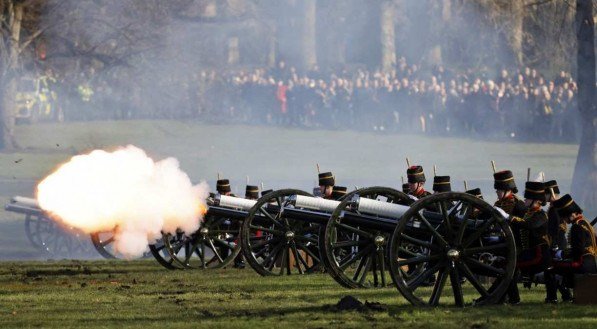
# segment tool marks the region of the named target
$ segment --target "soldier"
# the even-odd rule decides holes
[[[406,194],[409,194],[410,192],[409,184],[407,183],[403,183],[402,186],[402,192]]]
[[[522,217],[525,215],[526,209],[524,202],[515,195],[518,191],[512,172],[507,170],[494,173],[494,186],[498,199],[493,206],[500,208],[505,211],[508,216],[515,216]],[[520,303],[520,298],[518,290],[517,283],[519,272],[517,271],[504,299],[508,296],[508,302],[512,304],[516,304]],[[514,237],[516,241],[520,241],[520,236],[518,235],[516,230],[514,230]]]
[[[573,288],[573,282],[574,274],[593,273],[597,273],[597,265],[596,261],[597,253],[597,245],[593,228],[583,215],[583,211],[574,201],[569,194],[567,194],[562,197],[553,203],[557,210],[559,216],[566,222],[571,224],[568,240],[570,247],[556,252],[556,257],[557,261],[554,264],[554,272],[563,275],[567,286]]]
[[[433,190],[434,194],[445,192],[451,192],[450,176],[435,176],[434,179],[433,186]]]
[[[333,188],[335,184],[335,179],[332,173],[333,172],[327,172],[323,173],[319,173],[319,185],[321,193],[321,196],[325,199],[332,199],[332,194]]]
[[[547,212],[548,218],[548,233],[550,240],[550,247],[552,251],[557,252],[557,250],[566,248],[568,244],[566,236],[567,226],[566,222],[562,219],[560,217],[554,204],[559,198],[560,191],[557,183],[554,179],[545,183],[546,193],[546,199],[550,204]],[[562,284],[561,280],[556,280],[557,288],[562,297],[562,300],[567,302],[572,301],[572,294],[569,288]]]
[[[551,266],[551,254],[549,245],[548,228],[548,219],[546,214],[541,208],[545,202],[545,185],[541,182],[526,182],[525,187],[524,200],[527,211],[523,217],[511,216],[511,227],[517,232],[520,239],[517,243],[517,248],[519,251],[517,257],[517,269],[530,280],[537,274],[543,272],[546,286],[547,295],[545,301],[547,303],[557,303],[556,286],[552,271],[547,271]],[[516,289],[515,293],[518,294],[516,285]],[[511,299],[514,295],[510,294]]]
[[[245,195],[245,199],[252,200],[257,200],[259,197],[259,187],[257,186],[251,185],[247,185],[246,188]]]
[[[491,214],[484,212],[477,208],[474,208],[470,216],[471,219],[479,219],[483,218],[483,219],[491,217]],[[465,191],[465,193],[474,196],[479,199],[483,200],[483,196],[481,191],[480,188],[474,188],[476,189],[472,189]]]
[[[482,193],[480,189],[481,188],[474,188],[476,189],[471,189],[466,191],[465,193],[476,197],[484,201]]]
[[[218,179],[217,181],[216,188],[217,192],[222,195],[230,196],[231,194],[231,189],[230,184],[228,179]]]
[[[424,186],[426,180],[424,172],[423,167],[419,166],[412,166],[407,169],[407,175],[409,186],[409,193],[419,199],[432,194],[429,192],[425,191]]]
[[[545,183],[547,201],[550,203],[547,214],[548,214],[548,229],[549,235],[551,239],[551,245],[550,245],[552,249],[559,249],[564,248],[568,245],[566,237],[567,226],[565,221],[560,218],[554,205],[554,202],[558,200],[560,191],[556,181],[552,180]]]
[[[339,200],[343,198],[347,193],[347,187],[339,186],[334,186],[332,190],[331,199],[335,200]]]

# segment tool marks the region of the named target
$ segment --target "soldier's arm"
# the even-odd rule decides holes
[[[582,251],[584,244],[584,235],[581,228],[577,225],[572,225],[570,233],[570,239],[569,243],[570,247],[564,251],[564,258],[574,258],[579,256]]]

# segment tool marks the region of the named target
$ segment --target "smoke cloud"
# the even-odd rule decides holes
[[[190,233],[198,230],[202,216],[202,210],[206,209],[205,200],[209,193],[209,188],[205,182],[194,186],[186,173],[180,169],[178,160],[170,158],[155,162],[142,150],[134,146],[130,145],[111,152],[100,150],[95,150],[88,154],[75,156],[38,184],[37,191],[37,198],[41,208],[53,215],[66,224],[79,229],[86,233],[99,232],[115,230],[115,250],[127,257],[138,257],[147,249],[147,245],[161,237],[161,232],[173,232],[178,228]]]

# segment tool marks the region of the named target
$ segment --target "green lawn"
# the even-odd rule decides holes
[[[594,306],[564,305],[544,305],[542,286],[522,293],[523,303],[517,306],[498,306],[462,309],[447,307],[428,309],[411,307],[393,288],[381,290],[348,290],[341,287],[325,274],[304,276],[260,277],[251,270],[228,269],[212,271],[169,271],[161,268],[153,260],[132,262],[120,261],[83,262],[79,261],[2,263],[0,267],[0,328],[116,328],[120,327],[151,328],[228,328],[243,327],[266,328],[276,327],[319,328],[337,327],[346,328],[375,327],[400,328],[542,328],[594,328],[597,324],[597,310]],[[338,311],[333,307],[343,296],[351,294],[363,302],[372,301],[382,303],[386,308],[381,311]]]
[[[481,184],[492,181],[490,160],[495,160],[500,169],[511,168],[519,178],[519,185],[525,180],[527,167],[531,167],[534,173],[545,171],[548,178],[558,178],[566,191],[571,178],[577,150],[577,145],[487,142],[471,139],[425,137],[413,135],[398,135],[345,131],[316,131],[258,126],[208,125],[197,122],[159,121],[118,121],[81,123],[25,125],[17,127],[17,139],[22,149],[16,153],[0,154],[0,178],[37,180],[48,174],[53,168],[73,155],[97,148],[112,148],[119,145],[133,144],[143,148],[156,158],[174,156],[180,160],[182,168],[196,181],[203,179],[214,181],[218,171],[238,185],[243,185],[247,175],[255,182],[262,182],[271,187],[310,187],[315,183],[317,162],[324,171],[333,170],[340,184],[360,186],[378,184],[397,186],[406,169],[405,158],[410,157],[411,161],[426,166],[428,176],[432,176],[432,165],[438,165],[438,174],[451,175],[456,188],[462,189],[462,180],[467,180]]]

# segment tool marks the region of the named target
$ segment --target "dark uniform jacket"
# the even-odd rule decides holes
[[[548,232],[550,239],[550,247],[553,249],[560,249],[565,248],[568,244],[566,235],[567,227],[566,223],[560,218],[554,206],[550,206],[547,213],[548,217]]]
[[[503,198],[495,202],[494,206],[498,207],[505,211],[508,215],[512,216],[523,217],[526,211],[526,207],[523,201],[519,199],[513,194],[508,197]]]
[[[589,223],[582,216],[573,222],[569,234],[570,248],[565,250],[564,255],[565,258],[571,258],[572,260],[579,261],[585,256],[597,256],[597,248],[593,229]]]
[[[511,216],[511,227],[515,233],[520,238],[517,242],[518,256],[518,260],[517,265],[522,268],[527,268],[531,271],[539,271],[548,267],[551,263],[551,256],[549,246],[548,225],[548,219],[546,213],[540,208],[532,208],[527,211],[523,217]]]

